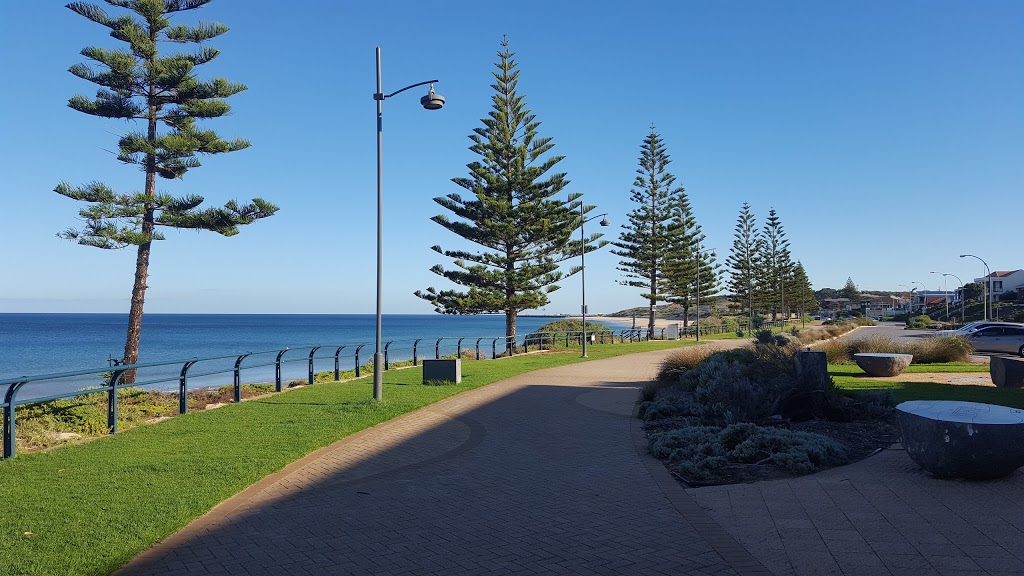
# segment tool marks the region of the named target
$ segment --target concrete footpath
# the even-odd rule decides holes
[[[666,352],[650,352],[532,372],[460,395],[354,435],[310,455],[240,493],[132,561],[118,575],[244,574],[380,574],[439,575],[460,574],[737,575],[872,574],[915,575],[1024,574],[1024,510],[1021,503],[1022,473],[1005,480],[981,483],[938,481],[917,470],[901,450],[891,450],[851,466],[793,480],[686,490],[647,454],[642,430],[631,414],[639,386],[649,379]]]

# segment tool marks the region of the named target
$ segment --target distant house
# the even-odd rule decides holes
[[[987,291],[991,279],[991,288],[993,299],[997,299],[1002,293],[1015,291],[1024,293],[1024,270],[1019,269],[1014,271],[993,271],[990,276],[974,279],[974,281],[983,285]]]

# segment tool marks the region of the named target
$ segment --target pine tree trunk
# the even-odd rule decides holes
[[[151,241],[140,245],[138,249],[135,277],[132,293],[126,341],[123,360],[124,364],[137,364],[138,359],[144,303],[150,253],[151,249]],[[121,383],[130,384],[135,382],[135,370],[125,372],[121,379]],[[152,213],[148,212],[143,224],[144,234],[147,229],[152,233],[153,223]]]
[[[517,325],[517,311],[506,309],[506,350],[510,353],[514,352],[516,340],[517,330],[516,323]]]
[[[146,160],[145,194],[147,198],[141,233],[145,239],[138,247],[135,276],[132,293],[123,363],[133,364],[138,362],[145,294],[147,287],[148,271],[155,220],[155,206],[156,158],[154,154],[148,154]],[[156,84],[150,84],[149,89],[148,124],[147,139],[151,144],[157,141],[157,119],[158,109],[154,103],[157,93]],[[134,370],[125,373],[120,381],[127,384],[134,383],[136,375]],[[151,40],[156,41],[156,31],[150,30]],[[155,67],[155,54],[150,59],[150,64]]]
[[[648,327],[649,334],[653,334],[655,325],[655,317],[656,313],[655,311],[656,301],[653,297],[650,300],[649,312]]]

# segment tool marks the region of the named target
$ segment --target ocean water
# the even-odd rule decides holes
[[[264,382],[274,380],[273,364],[278,350],[290,348],[283,358],[283,377],[288,380],[306,377],[310,346],[324,346],[314,354],[314,371],[333,370],[336,348],[345,346],[338,359],[342,370],[354,368],[356,346],[365,342],[358,361],[362,364],[372,360],[375,325],[374,314],[304,315],[273,315],[147,314],[143,321],[139,363],[167,362],[192,358],[229,357],[200,362],[190,372],[190,387],[230,384],[232,377],[231,371],[238,354],[255,353],[243,361],[243,382]],[[108,359],[122,356],[128,314],[0,314],[0,379],[103,368],[109,365]],[[436,340],[443,337],[440,354],[455,354],[458,338],[465,338],[461,348],[474,348],[479,337],[481,350],[490,357],[493,339],[504,336],[504,315],[451,316],[437,315],[384,315],[382,321],[383,341],[393,341],[388,353],[391,361],[412,359],[413,340],[420,339],[418,357],[434,358]],[[139,371],[139,382],[154,381],[153,387],[176,390],[180,363]],[[66,378],[46,387],[46,394],[101,383],[99,375]],[[555,319],[550,317],[520,316],[516,324],[520,337]],[[42,390],[44,386],[29,385]]]

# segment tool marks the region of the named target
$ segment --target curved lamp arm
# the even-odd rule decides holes
[[[436,79],[421,82],[407,86],[389,94],[377,93],[373,93],[373,100],[383,100],[387,99],[407,90],[424,85],[440,82]]]

